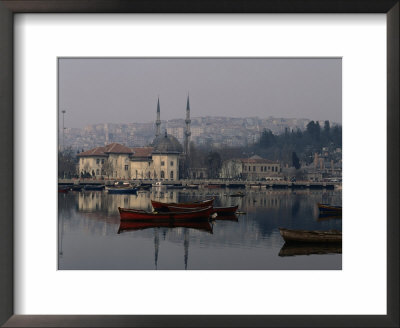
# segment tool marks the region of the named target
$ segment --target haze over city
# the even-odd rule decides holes
[[[314,120],[327,120],[341,124],[342,120],[342,71],[340,58],[310,59],[239,58],[219,59],[214,58],[176,59],[112,58],[60,58],[59,63],[59,111],[65,110],[65,127],[81,128],[89,124],[108,123],[154,122],[158,96],[160,98],[161,120],[167,120],[184,118],[187,94],[190,93],[191,117],[217,116],[236,117],[259,117],[306,118]]]

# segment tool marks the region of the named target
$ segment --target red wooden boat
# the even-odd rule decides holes
[[[155,210],[164,211],[168,211],[168,207],[170,206],[182,208],[189,208],[193,209],[198,208],[203,208],[208,207],[213,205],[214,199],[214,198],[206,200],[197,202],[187,203],[165,203],[152,200],[151,201],[152,205]]]
[[[71,189],[70,188],[69,186],[58,186],[58,192],[61,193],[69,193],[67,192]]]
[[[217,213],[218,216],[230,215],[234,215],[238,208],[237,204],[236,206],[224,207],[213,207],[212,212],[213,213]],[[168,211],[173,212],[182,212],[193,211],[201,209],[201,207],[195,207],[191,208],[185,207],[180,207],[169,205],[167,207]]]
[[[163,222],[154,222],[132,221],[121,221],[119,226],[118,233],[125,231],[133,231],[159,227],[172,228],[179,228],[177,227],[188,228],[203,231],[211,233],[213,232],[212,225],[207,221],[181,221],[177,222],[173,221]]]
[[[213,207],[213,211],[219,215],[217,216],[222,216],[226,215],[227,216],[234,215],[234,212],[235,214],[238,208],[238,205],[235,206],[225,207]]]
[[[162,221],[185,220],[189,221],[192,220],[208,220],[212,212],[212,206],[207,207],[190,211],[180,212],[149,212],[142,210],[130,209],[117,207],[119,211],[121,220],[125,220]]]

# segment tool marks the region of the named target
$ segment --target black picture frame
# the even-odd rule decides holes
[[[157,327],[167,326],[184,327],[242,327],[399,327],[399,148],[399,13],[400,9],[399,0],[231,0],[227,1],[215,0],[93,0],[86,1],[80,0],[0,0],[0,148],[2,152],[0,159],[0,209],[0,323],[6,327]],[[14,173],[13,147],[13,18],[15,13],[385,13],[387,17],[387,315],[345,315],[286,316],[278,315],[231,316],[223,315],[204,316],[172,315],[167,316],[148,315],[133,316],[94,315],[14,315],[13,298],[13,212],[14,196],[13,179]]]

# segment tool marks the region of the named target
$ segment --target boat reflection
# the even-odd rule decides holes
[[[134,231],[147,229],[154,228],[162,228],[160,227],[169,228],[188,228],[197,230],[207,232],[211,234],[213,233],[213,226],[210,222],[206,221],[194,221],[178,222],[174,221],[164,222],[154,222],[132,221],[121,221],[119,228],[117,233],[119,234],[125,231]]]
[[[319,255],[328,254],[342,254],[342,244],[315,244],[301,243],[291,244],[285,243],[282,247],[278,255],[281,257],[291,256],[304,255],[314,255],[321,254]]]

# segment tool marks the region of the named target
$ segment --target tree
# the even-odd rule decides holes
[[[111,176],[112,176],[114,168],[112,162],[107,159],[106,159],[103,165],[102,166],[102,171],[109,179],[111,174]]]
[[[276,142],[275,136],[273,134],[271,130],[264,129],[261,135],[259,143],[263,148],[268,148],[273,146]]]
[[[296,152],[292,152],[292,164],[297,170],[300,169],[301,166],[299,160],[298,156],[297,156]]]
[[[71,147],[70,147],[58,152],[58,177],[61,178],[71,178],[76,176],[76,158],[74,152],[73,152]]]
[[[208,174],[209,178],[217,178],[219,177],[219,173],[221,166],[222,163],[220,154],[218,152],[212,151],[214,152],[210,152],[207,157],[207,164]]]

